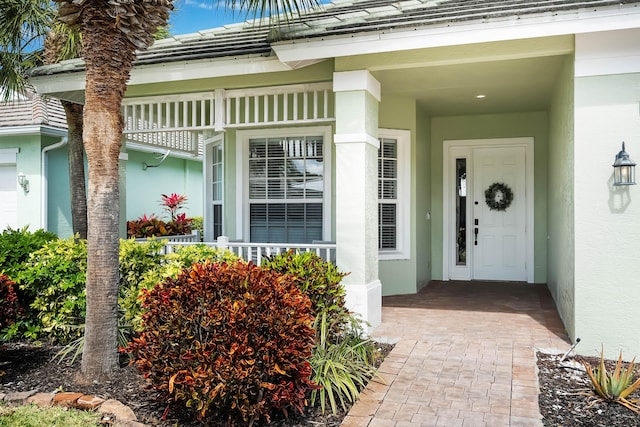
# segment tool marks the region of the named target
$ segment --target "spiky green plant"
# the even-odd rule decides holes
[[[635,357],[625,369],[622,365],[622,353],[620,352],[619,357],[614,368],[613,372],[609,372],[605,365],[604,350],[602,350],[599,364],[597,368],[593,369],[588,362],[582,361],[593,387],[595,394],[607,402],[617,403],[635,412],[640,414],[640,399],[630,399],[628,398],[632,393],[640,388],[640,377],[634,381]]]
[[[343,321],[334,319],[328,320],[326,311],[316,318],[314,326],[317,332],[316,343],[309,361],[312,369],[312,381],[321,387],[311,391],[311,403],[313,407],[318,400],[323,414],[328,402],[333,414],[337,413],[338,402],[346,412],[348,403],[355,403],[361,391],[373,376],[377,375],[375,364],[377,349],[372,341],[362,338],[359,331],[352,330],[345,334],[335,341],[330,340],[330,331],[335,328],[332,322]]]

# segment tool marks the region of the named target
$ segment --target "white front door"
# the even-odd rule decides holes
[[[8,227],[17,228],[17,170],[15,165],[0,165],[0,232]]]
[[[443,207],[443,280],[469,280],[534,281],[532,266],[533,262],[533,138],[511,138],[507,139],[447,141],[444,146]],[[513,196],[509,203],[504,204],[505,192]],[[493,203],[487,201],[487,192],[490,188],[495,190],[490,192]]]
[[[526,180],[525,147],[474,148],[472,152],[473,160],[473,184],[472,215],[468,218],[472,222],[473,240],[472,251],[473,279],[482,280],[496,280],[523,281],[527,280],[526,267]],[[512,193],[512,199],[507,207],[507,194]],[[487,190],[491,196],[493,201],[488,200]]]

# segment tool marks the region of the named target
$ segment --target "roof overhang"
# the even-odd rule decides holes
[[[68,133],[66,129],[53,128],[49,126],[33,125],[29,125],[25,126],[14,126],[0,127],[0,136],[4,136],[29,135],[42,135],[58,137],[65,137]]]
[[[154,83],[162,83],[221,77],[288,71],[293,70],[292,66],[283,63],[275,56],[249,56],[245,57],[228,58],[193,61],[172,62],[146,65],[134,67],[128,85],[130,86]],[[73,102],[84,103],[85,71],[63,72],[65,66],[69,68],[68,64],[63,63],[42,67],[37,75],[29,79],[39,94],[46,95]],[[322,61],[313,60],[301,62],[297,61],[296,68],[308,65]],[[82,64],[82,60],[74,60],[76,69]]]
[[[479,43],[596,32],[634,28],[640,27],[640,8],[633,5],[627,6],[622,4],[618,7],[593,10],[587,9],[547,14],[526,15],[483,21],[461,22],[418,28],[407,28],[382,30],[360,34],[356,33],[338,36],[325,37],[321,36],[280,42],[272,44],[272,48],[282,63],[293,64],[300,62],[365,54],[380,53]]]

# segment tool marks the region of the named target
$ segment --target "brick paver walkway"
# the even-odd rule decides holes
[[[382,324],[371,334],[377,339],[398,342],[380,368],[382,379],[370,383],[342,423],[346,427],[420,427],[435,426],[538,427],[542,425],[537,400],[537,372],[535,358],[535,350],[566,351],[570,344],[546,286],[514,283],[468,282],[440,282],[431,284],[417,295],[387,297],[383,299]]]

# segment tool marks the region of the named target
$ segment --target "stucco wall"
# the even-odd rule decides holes
[[[167,157],[160,166],[143,169],[143,161],[152,166],[157,164],[161,161],[151,153],[129,150],[126,165],[126,216],[127,220],[135,219],[144,214],[155,214],[166,219],[166,215],[160,205],[161,195],[175,193],[188,196],[185,210],[180,211],[185,213],[190,217],[203,215],[203,187],[202,162],[173,157]]]
[[[416,134],[415,157],[415,172],[416,176],[415,180],[416,226],[415,230],[416,250],[416,269],[417,291],[427,285],[431,279],[432,271],[431,243],[432,227],[431,184],[431,169],[426,165],[431,165],[431,119],[425,112],[418,107],[416,114]]]
[[[597,353],[603,344],[607,355],[614,358],[621,349],[627,359],[640,354],[638,302],[640,302],[640,263],[638,259],[640,244],[640,190],[638,186],[612,187],[614,155],[620,150],[622,141],[626,142],[627,153],[637,162],[640,158],[640,73],[575,78],[575,86],[575,289],[575,335],[584,339],[579,348],[581,353]]]
[[[449,140],[521,137],[534,137],[535,214],[535,221],[534,249],[535,253],[534,278],[535,283],[545,283],[547,279],[547,203],[546,199],[547,175],[548,120],[546,112],[532,112],[528,113],[518,113],[466,116],[436,117],[432,119],[431,140],[431,189],[432,193],[431,220],[432,279],[443,280],[442,228],[443,196],[442,192],[443,180],[442,173],[443,141]]]
[[[71,212],[70,189],[68,158],[68,150],[66,145],[57,149],[49,151],[46,158],[47,166],[47,229],[55,233],[62,238],[66,238],[73,235]]]
[[[575,335],[583,339],[578,350],[585,354],[597,354],[603,345],[606,357],[616,357],[620,350],[627,360],[640,355],[640,342],[637,332],[640,326],[637,304],[640,300],[640,264],[638,260],[640,244],[640,188],[636,185],[622,188],[612,186],[614,156],[620,150],[622,141],[627,143],[627,151],[637,163],[640,158],[640,47],[637,42],[640,38],[640,29],[576,35],[575,74],[575,234]]]
[[[379,127],[387,129],[402,129],[411,131],[411,154],[410,158],[411,194],[410,200],[406,201],[410,206],[411,237],[410,250],[410,259],[404,260],[380,260],[379,265],[379,276],[382,283],[382,295],[390,295],[415,293],[418,287],[417,266],[418,255],[416,249],[418,239],[424,240],[424,236],[420,236],[416,230],[417,210],[416,197],[427,197],[427,195],[417,193],[416,176],[416,167],[418,163],[418,158],[416,154],[416,103],[413,98],[384,96],[380,104],[379,115]],[[420,261],[427,263],[426,259]]]
[[[16,156],[16,167],[17,173],[24,173],[29,182],[29,192],[25,193],[19,186],[17,189],[17,221],[18,227],[29,226],[29,230],[34,231],[40,228],[41,202],[40,196],[41,192],[40,167],[40,161],[42,138],[40,135],[4,135],[0,137],[0,148],[20,148]]]
[[[575,339],[574,305],[575,301],[574,286],[575,281],[574,236],[574,145],[573,114],[574,110],[573,87],[573,58],[567,57],[555,87],[550,112],[550,135],[548,159],[548,275],[548,287],[555,301],[558,311],[571,338]]]

